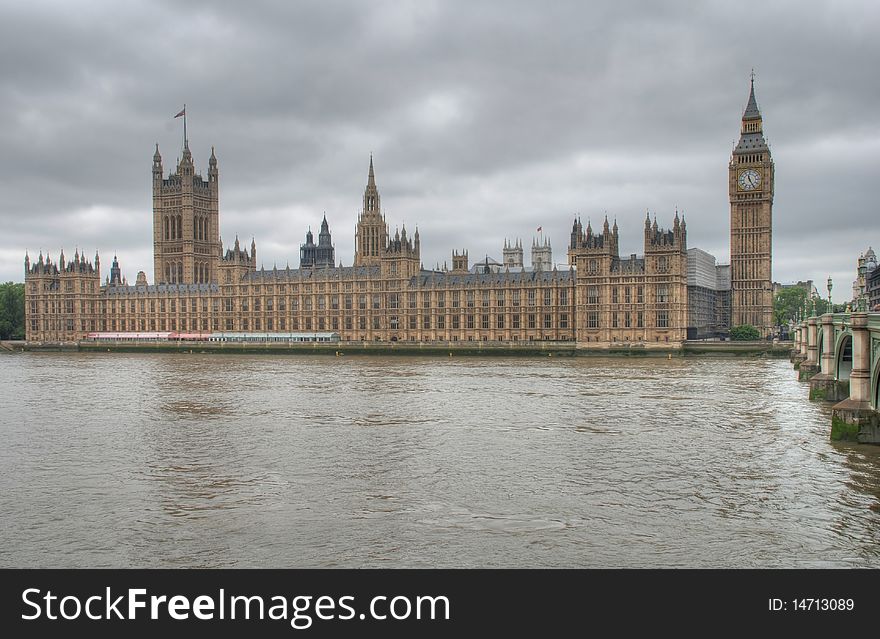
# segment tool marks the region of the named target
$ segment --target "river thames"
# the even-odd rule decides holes
[[[482,358],[265,356],[222,355],[21,353],[0,355],[0,567],[880,567],[880,447],[829,442],[830,406],[807,401],[808,390],[785,359]]]

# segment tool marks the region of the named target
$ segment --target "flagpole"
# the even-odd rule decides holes
[[[184,103],[183,113],[184,135],[184,148],[187,148],[188,144],[187,138],[186,121],[186,104]]]

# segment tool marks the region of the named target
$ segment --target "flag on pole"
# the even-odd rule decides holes
[[[542,232],[542,226],[538,226],[540,227],[537,227],[537,232]]]
[[[179,113],[174,116],[174,118],[185,116],[185,106]]]

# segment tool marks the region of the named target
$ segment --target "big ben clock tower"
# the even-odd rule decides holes
[[[751,325],[757,328],[763,338],[771,334],[773,330],[772,250],[772,212],[774,181],[774,168],[770,152],[763,135],[761,115],[756,102],[754,86],[754,73],[752,73],[750,94],[742,119],[741,136],[732,154],[729,166],[731,280],[732,293],[731,326]]]

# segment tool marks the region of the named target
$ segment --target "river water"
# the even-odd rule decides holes
[[[0,567],[880,567],[880,447],[830,443],[830,407],[811,402],[787,360],[691,358],[687,359],[341,357],[150,354],[145,355],[20,353],[0,355]]]

